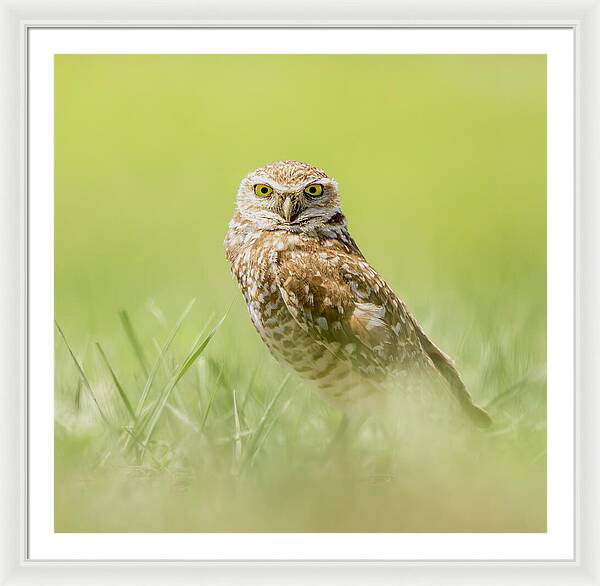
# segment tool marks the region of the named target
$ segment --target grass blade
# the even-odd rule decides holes
[[[173,341],[191,310],[195,303],[196,299],[194,298],[188,304],[177,321],[164,344],[159,350],[158,355],[146,380],[144,388],[136,406],[135,412],[136,420],[136,425],[141,433],[152,410],[147,411],[142,417],[142,412],[157,374],[160,368],[161,364],[165,364],[165,356]],[[127,436],[124,447],[125,450],[129,447],[130,436]]]
[[[246,393],[245,393],[242,405],[242,411],[245,411],[246,406],[249,399],[252,395],[253,391],[253,386],[258,372],[260,367],[260,361],[258,361],[255,366],[252,372],[249,380],[246,386]]]
[[[232,392],[234,423],[234,438],[233,461],[233,469],[238,464],[241,459],[242,455],[242,448],[241,433],[240,422],[237,405],[236,394],[235,388]]]
[[[133,409],[128,397],[118,379],[106,355],[99,342],[96,342],[96,345],[101,356],[111,375],[112,379],[123,402],[130,416],[135,423],[136,420],[136,416]]]
[[[81,378],[78,378],[77,385],[77,386],[74,399],[75,405],[76,410],[79,411],[81,402],[81,395],[82,385]]]
[[[269,416],[272,410],[283,391],[287,383],[290,378],[290,374],[288,373],[283,380],[271,401],[267,406],[251,438],[250,444],[247,448],[245,457],[240,467],[240,471],[244,468],[247,463],[251,460],[258,447],[258,443]]]
[[[146,383],[136,407],[135,413],[138,418],[144,406],[151,388],[164,357],[175,337],[191,310],[197,299],[192,299],[183,312],[177,321],[173,329],[170,333],[165,343],[162,347],[158,356],[147,379]]]
[[[208,365],[213,374],[218,373],[219,378],[224,387],[229,391],[231,391],[233,387],[231,382],[225,373],[224,363],[219,364],[214,358],[208,357],[207,360]]]
[[[106,424],[110,425],[110,423],[103,411],[99,403],[83,369],[73,352],[58,322],[55,319],[55,325],[67,348],[79,372],[81,379],[97,408],[102,419]]]
[[[291,403],[293,399],[288,399],[283,406],[279,412],[273,417],[263,433],[251,458],[250,463],[252,464],[256,458],[262,447],[265,443],[270,433],[274,427],[277,422],[286,411]]]
[[[213,389],[210,393],[208,403],[201,422],[200,429],[201,433],[203,431],[209,414],[217,391],[219,387],[224,368],[222,365],[214,385]]]
[[[127,337],[142,368],[147,376],[149,375],[149,370],[147,361],[142,347],[136,334],[128,314],[126,310],[121,310],[118,314],[122,325]]]
[[[186,426],[192,429],[196,434],[199,430],[198,427],[189,419],[185,413],[173,405],[167,403],[166,407],[173,416]]]
[[[122,431],[126,433],[128,437],[132,439],[137,445],[145,451],[146,447],[136,436],[130,429],[123,427]],[[154,455],[151,450],[148,450],[152,459],[153,459],[155,463],[160,470],[163,470],[165,467]]]
[[[199,345],[189,353],[181,366],[180,366],[167,384],[161,396],[157,401],[151,416],[148,421],[148,429],[145,440],[145,445],[150,440],[166,404],[169,399],[171,393],[177,384],[202,353],[214,336],[226,318],[226,313],[217,324]]]

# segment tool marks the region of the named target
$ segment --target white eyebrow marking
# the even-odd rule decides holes
[[[289,186],[285,186],[275,181],[268,177],[260,175],[252,175],[247,178],[254,185],[263,183],[268,185],[274,189],[276,189],[280,191],[284,190],[289,189]]]
[[[254,185],[263,183],[271,186],[274,190],[281,191],[302,191],[307,185],[318,183],[324,186],[331,185],[337,188],[337,182],[330,178],[315,178],[308,181],[290,185],[284,185],[266,176],[258,174],[248,176],[248,181]]]

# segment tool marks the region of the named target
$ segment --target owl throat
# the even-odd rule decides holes
[[[270,248],[274,251],[282,251],[296,248],[310,248],[315,245],[338,248],[347,252],[363,256],[354,240],[349,233],[346,219],[342,212],[336,211],[327,219],[316,222],[292,224],[263,224],[246,217],[236,211],[231,220],[225,242],[227,258],[231,265],[234,275],[238,277],[236,269],[241,255],[248,261],[252,263],[263,259],[263,253]]]

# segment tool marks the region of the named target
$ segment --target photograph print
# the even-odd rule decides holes
[[[55,202],[54,207],[55,390],[54,401],[54,531],[61,533],[541,533],[547,530],[546,377],[546,56],[541,54],[195,55],[59,54],[54,59]]]

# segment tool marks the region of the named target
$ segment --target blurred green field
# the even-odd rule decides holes
[[[57,329],[55,384],[55,531],[546,531],[546,65],[545,56],[198,56],[60,55],[55,60],[55,316],[74,357]],[[372,417],[337,443],[333,441],[341,416],[271,359],[252,327],[224,258],[223,242],[239,181],[248,171],[269,161],[286,158],[304,160],[325,168],[339,183],[351,231],[367,258],[405,300],[435,341],[453,357],[479,405],[488,405],[496,426],[484,433],[444,420],[444,413],[418,414],[389,409],[387,417]],[[167,350],[162,349],[190,300],[196,300]],[[199,355],[192,352],[227,312],[225,320]]]

